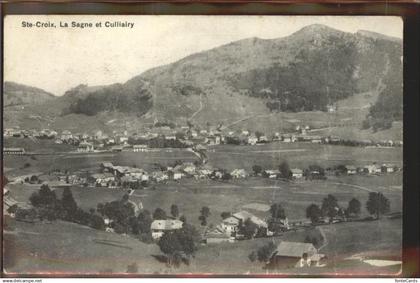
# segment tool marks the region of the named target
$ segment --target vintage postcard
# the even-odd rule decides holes
[[[398,276],[402,269],[403,79],[403,22],[400,17],[364,16],[241,16],[7,15],[4,19],[3,150],[3,273],[9,276],[32,275],[138,275],[147,276],[184,274],[201,275],[255,275]]]

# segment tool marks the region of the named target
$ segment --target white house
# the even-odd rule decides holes
[[[252,135],[253,136],[249,136],[247,139],[247,143],[251,145],[255,145],[258,141],[258,138],[257,137]]]
[[[92,152],[94,151],[94,147],[93,144],[87,142],[83,142],[81,143],[80,143],[77,149],[78,152]]]
[[[148,150],[148,146],[144,144],[139,144],[141,145],[133,145],[133,151],[136,152],[146,152]]]
[[[357,168],[354,166],[350,165],[346,165],[345,167],[346,169],[346,173],[349,175],[353,175],[357,173]]]
[[[161,238],[166,231],[172,231],[181,229],[183,225],[183,222],[179,220],[174,220],[171,219],[167,220],[154,220],[151,224],[152,239],[157,240]]]
[[[291,170],[292,174],[292,178],[297,179],[299,179],[303,177],[303,170],[296,168],[292,169]]]
[[[277,177],[280,173],[280,171],[278,170],[265,170],[264,172],[264,176],[265,175],[269,178],[277,178]]]
[[[248,176],[247,172],[243,169],[235,169],[230,173],[233,178],[246,178]]]

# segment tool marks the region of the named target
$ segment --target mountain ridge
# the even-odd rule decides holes
[[[155,67],[145,71],[121,84],[114,84],[93,89],[87,86],[76,88],[68,91],[62,98],[48,103],[55,111],[53,116],[82,115],[103,117],[102,113],[124,115],[145,121],[156,120],[168,120],[186,124],[192,117],[196,123],[219,123],[246,118],[251,115],[270,115],[277,112],[326,111],[326,106],[358,93],[375,90],[385,79],[394,75],[402,82],[401,69],[402,43],[385,39],[378,40],[370,34],[344,32],[322,25],[310,25],[287,36],[273,39],[246,38],[193,54],[169,64]],[[33,111],[44,112],[46,107],[36,106]],[[377,71],[386,69],[389,75]]]

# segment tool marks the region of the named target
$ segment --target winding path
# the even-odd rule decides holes
[[[200,106],[198,110],[192,114],[190,118],[188,119],[190,120],[194,118],[199,112],[201,112],[204,106],[203,105],[202,99],[202,95],[200,92]]]

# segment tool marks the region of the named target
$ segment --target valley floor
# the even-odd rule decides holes
[[[202,245],[189,266],[183,265],[179,268],[170,268],[157,260],[161,252],[156,244],[146,244],[134,238],[96,230],[68,222],[34,223],[17,222],[8,218],[4,230],[5,249],[4,266],[7,274],[63,273],[72,274],[125,273],[129,264],[137,263],[139,274],[261,274],[364,275],[380,274],[394,276],[400,271],[400,265],[375,266],[377,260],[401,261],[402,220],[383,217],[380,221],[350,222],[319,226],[314,230],[325,235],[328,243],[319,251],[328,257],[327,266],[299,269],[277,270],[266,270],[261,263],[249,261],[248,255],[270,241],[278,243],[282,240],[303,242],[308,234],[313,232],[310,228],[287,232],[280,236],[272,238],[261,238],[230,243]],[[221,222],[220,213],[227,211],[236,212],[254,203],[268,205],[279,203],[285,208],[289,221],[307,221],[305,211],[311,203],[320,204],[328,194],[333,194],[341,207],[346,207],[351,198],[358,198],[362,204],[362,217],[368,216],[365,206],[370,191],[381,192],[390,200],[391,212],[402,212],[402,172],[377,176],[330,176],[324,181],[308,181],[286,182],[253,176],[243,180],[219,181],[186,179],[159,184],[144,190],[136,190],[129,199],[151,211],[159,207],[169,212],[171,204],[176,204],[189,223],[201,228],[199,218],[201,206],[209,206],[211,214],[206,222],[215,226]],[[306,166],[315,162],[325,167],[349,160],[351,164],[392,161],[397,164],[402,161],[401,149],[373,149],[305,144],[270,144],[262,146],[219,146],[209,153],[209,164],[223,168],[244,168],[248,171],[255,163],[270,168],[276,166],[283,160],[287,160],[292,166]],[[100,162],[108,161],[121,165],[136,165],[141,168],[152,168],[154,162],[167,164],[177,159],[195,160],[190,153],[180,151],[166,152],[151,153],[122,153],[102,155],[40,155],[33,159],[27,156],[5,156],[4,165],[11,177],[58,169],[67,169],[71,171],[98,168]],[[96,208],[97,204],[119,199],[125,194],[124,190],[103,188],[87,188],[72,185],[72,193],[79,206],[84,209]],[[39,185],[19,184],[9,184],[10,195],[19,202],[26,203],[31,194],[39,189]],[[256,216],[267,217],[268,211],[252,211]],[[61,196],[62,187],[52,187],[56,190],[57,196]],[[30,167],[22,168],[26,162],[32,163]],[[299,152],[295,149],[305,149]]]

